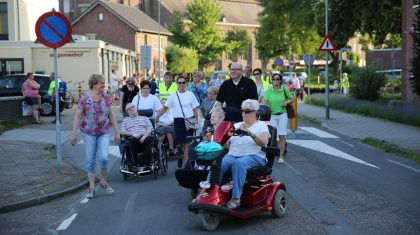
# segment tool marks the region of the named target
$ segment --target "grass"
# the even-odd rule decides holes
[[[370,138],[370,137],[362,140],[363,143],[370,145],[374,147],[382,150],[389,153],[400,156],[413,161],[420,163],[420,153],[418,153],[411,151],[404,150],[400,149],[397,145],[386,143],[388,142],[374,138]]]
[[[317,119],[313,118],[307,116],[302,114],[298,114],[299,117],[297,118],[300,120],[311,124],[317,126],[321,126],[321,121]]]
[[[0,121],[0,135],[7,131],[14,129],[19,128],[27,124],[27,122],[25,121]]]
[[[413,126],[420,127],[420,105],[417,104],[405,103],[399,100],[397,95],[388,95],[381,97],[381,100],[374,102],[361,100],[357,100],[349,96],[330,94],[330,108],[339,110],[350,113],[353,113],[365,116],[383,119]],[[319,106],[324,106],[324,94],[314,94],[304,102]]]

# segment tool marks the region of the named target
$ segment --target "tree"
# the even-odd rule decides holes
[[[419,97],[420,95],[420,11],[418,8],[415,14],[415,21],[413,25],[413,58],[411,62],[412,64],[412,68],[411,73],[412,75],[410,79],[412,85],[412,89]],[[420,5],[420,0],[417,0],[417,4]]]
[[[186,12],[176,12],[174,15],[174,22],[169,26],[169,30],[174,34],[169,38],[172,42],[181,46],[188,47],[196,50],[199,57],[199,67],[202,68],[206,65],[213,63],[220,59],[225,46],[219,31],[216,27],[216,23],[220,18],[222,14],[220,5],[218,4],[216,0],[193,0],[187,4]]]
[[[282,55],[297,54],[304,53],[311,54],[315,52],[317,47],[312,41],[320,39],[316,33],[313,21],[315,17],[313,13],[311,0],[303,0],[299,1],[289,0],[261,0],[264,7],[263,11],[258,14],[258,19],[261,25],[256,35],[257,41],[256,46],[260,54],[264,61],[267,61],[272,58]]]
[[[237,61],[238,56],[246,52],[249,48],[249,46],[251,42],[251,40],[247,34],[246,30],[242,29],[232,29],[234,30],[229,30],[226,35],[225,41],[227,46],[227,52],[230,52],[234,61]]]
[[[166,48],[166,59],[168,62],[168,70],[172,71],[174,73],[182,73],[186,72],[189,73],[194,71],[198,69],[198,55],[196,50],[189,48],[181,47],[177,45],[171,45]]]

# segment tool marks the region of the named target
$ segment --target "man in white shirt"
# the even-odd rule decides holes
[[[115,69],[112,69],[111,78],[110,84],[111,86],[111,92],[117,91],[119,87],[119,84],[121,81],[117,76],[115,73]]]

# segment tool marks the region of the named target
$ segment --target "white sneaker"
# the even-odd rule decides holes
[[[281,157],[278,159],[278,163],[284,163],[284,158]]]

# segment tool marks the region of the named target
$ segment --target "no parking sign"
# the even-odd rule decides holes
[[[70,22],[66,16],[59,12],[53,11],[52,12],[48,12],[39,17],[36,23],[35,29],[38,40],[43,44],[48,47],[53,48],[57,48],[62,46],[69,42],[72,34],[72,30]]]
[[[59,113],[59,94],[58,90],[59,86],[58,82],[57,63],[57,48],[63,46],[71,40],[72,30],[70,22],[66,16],[59,12],[56,12],[54,9],[50,12],[45,13],[39,17],[36,23],[35,27],[36,35],[39,41],[44,45],[48,47],[53,48],[54,52],[54,63],[55,85],[55,102],[56,124],[56,166],[60,172],[62,167],[61,142],[61,125]]]

